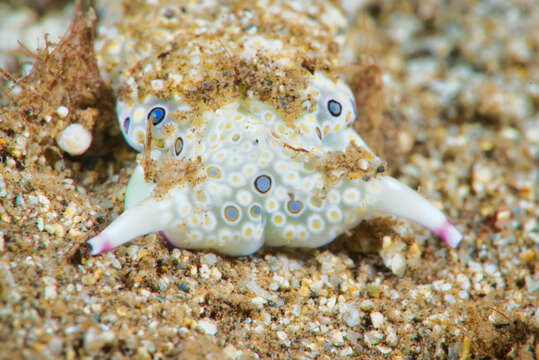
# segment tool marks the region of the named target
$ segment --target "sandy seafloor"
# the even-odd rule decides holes
[[[535,359],[539,354],[538,191],[539,165],[539,4],[536,0],[428,1],[360,1],[347,3],[358,27],[348,49],[352,57],[367,48],[382,70],[386,106],[382,117],[390,124],[361,135],[390,163],[392,174],[420,192],[446,211],[465,238],[456,251],[422,228],[403,221],[366,222],[362,227],[322,248],[313,250],[264,248],[251,256],[237,258],[169,248],[158,235],[148,235],[103,256],[91,257],[83,243],[122,211],[123,194],[136,155],[123,143],[115,122],[99,127],[99,117],[93,131],[96,144],[81,158],[62,154],[45,132],[58,133],[54,120],[62,117],[62,110],[47,120],[35,159],[24,159],[32,144],[26,143],[25,123],[15,132],[8,112],[0,111],[0,359],[75,358],[190,359],[329,359],[340,358],[429,359]],[[11,73],[28,66],[15,40],[20,39],[31,50],[44,31],[53,37],[66,31],[74,7],[51,1],[10,1],[0,4],[0,63]]]

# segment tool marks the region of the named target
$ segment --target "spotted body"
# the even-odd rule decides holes
[[[427,226],[455,247],[462,237],[441,212],[412,190],[383,173],[383,164],[350,126],[355,118],[354,97],[347,85],[330,69],[340,64],[330,49],[343,42],[342,36],[346,21],[330,3],[325,1],[260,1],[248,6],[231,3],[225,5],[213,1],[191,2],[163,0],[141,2],[138,10],[124,5],[122,17],[118,17],[119,8],[108,4],[113,19],[103,20],[100,65],[112,82],[118,95],[117,113],[120,127],[127,142],[141,154],[126,191],[126,211],[101,233],[89,241],[95,254],[111,249],[140,235],[158,231],[174,246],[192,249],[212,249],[230,255],[252,254],[265,243],[274,246],[320,247],[356,225],[369,213],[383,213],[406,217]],[[346,157],[351,150],[356,151],[351,166],[327,166],[333,153]],[[150,34],[143,34],[132,26],[153,17],[158,19]],[[300,41],[295,33],[298,26],[308,27],[310,35]],[[178,163],[194,169],[190,177],[184,172],[174,172]],[[315,65],[305,66],[306,60],[321,59]],[[213,91],[213,97],[204,97],[205,91]],[[276,22],[272,15],[282,17]]]

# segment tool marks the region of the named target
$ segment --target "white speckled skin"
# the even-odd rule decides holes
[[[394,214],[415,220],[427,226],[456,246],[461,235],[450,225],[451,234],[449,238],[442,233],[448,223],[444,215],[420,196],[394,179],[381,175],[369,180],[342,178],[333,183],[314,169],[306,153],[293,151],[282,144],[286,143],[320,155],[326,151],[344,150],[352,141],[361,146],[366,146],[362,140],[347,124],[346,117],[355,118],[350,92],[344,84],[329,86],[330,80],[321,74],[314,74],[309,91],[319,91],[317,111],[303,115],[300,124],[305,124],[306,133],[296,134],[266,104],[256,101],[233,102],[211,114],[206,114],[208,124],[201,131],[177,128],[162,150],[154,151],[152,155],[157,160],[168,152],[179,158],[201,156],[207,179],[192,189],[186,184],[170,191],[164,199],[157,201],[150,196],[154,185],[145,183],[143,169],[138,165],[129,183],[126,196],[126,211],[99,235],[90,241],[95,254],[115,247],[139,235],[161,231],[172,245],[192,249],[212,249],[228,255],[245,255],[253,253],[265,243],[274,246],[317,247],[327,244],[344,231],[353,228],[367,214],[375,212]],[[338,99],[342,106],[341,119],[337,118],[321,138],[317,136],[315,127],[323,128],[333,120],[325,104],[331,99]],[[139,130],[144,135],[145,123],[135,123],[123,134],[134,149],[143,150],[132,133]],[[147,115],[153,106],[161,106],[170,112],[171,104],[150,102],[146,111],[137,109]],[[173,144],[178,137],[185,139],[182,151],[177,154]],[[271,182],[261,180],[260,176],[269,178]],[[122,114],[123,105],[119,103],[119,113]],[[375,164],[381,162],[374,157]]]
[[[201,114],[201,126],[194,126],[190,121],[181,121],[174,115],[191,109],[178,97],[159,99],[151,95],[140,96],[134,93],[128,102],[119,101],[117,105],[118,121],[126,140],[136,151],[143,151],[146,138],[147,121],[153,121],[151,158],[159,163],[166,157],[190,160],[199,159],[205,179],[193,187],[184,180],[161,196],[154,196],[155,183],[145,183],[143,168],[139,165],[134,171],[126,192],[126,211],[97,236],[89,240],[94,255],[114,248],[138,236],[160,231],[172,245],[190,249],[212,249],[228,255],[247,255],[256,251],[265,243],[273,246],[318,247],[328,243],[345,231],[354,227],[367,215],[372,213],[391,214],[415,221],[429,228],[454,248],[460,242],[461,235],[439,210],[414,191],[392,178],[381,174],[364,179],[340,174],[326,174],[315,167],[313,161],[332,151],[345,151],[352,142],[368,154],[369,168],[376,169],[381,163],[350,125],[355,120],[354,97],[347,85],[340,81],[336,83],[319,71],[309,76],[308,86],[302,93],[305,111],[295,121],[293,127],[286,123],[270,105],[248,96],[235,98],[215,111],[206,111]],[[152,80],[148,86],[158,90],[164,84],[159,80]],[[123,76],[127,84],[133,79],[127,70]],[[267,46],[279,47],[273,39]],[[171,176],[169,171],[156,176]],[[113,43],[108,49],[114,49],[118,46]]]

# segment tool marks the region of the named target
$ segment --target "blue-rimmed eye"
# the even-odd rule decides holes
[[[328,110],[332,116],[337,117],[341,115],[342,109],[342,105],[338,102],[337,101],[332,99],[333,100],[328,101],[328,102],[327,106]]]
[[[151,120],[153,125],[155,126],[163,122],[166,116],[166,110],[162,107],[155,107],[149,112],[148,116],[148,120]]]

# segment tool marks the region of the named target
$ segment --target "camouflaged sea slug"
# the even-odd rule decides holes
[[[440,211],[412,189],[384,174],[384,165],[351,127],[356,111],[353,94],[338,74],[343,65],[339,56],[346,34],[347,20],[330,1],[285,0],[233,1],[126,0],[107,3],[100,11],[102,19],[97,46],[100,69],[116,90],[119,126],[128,144],[139,152],[138,163],[127,187],[124,212],[100,233],[89,241],[94,255],[113,249],[141,235],[159,231],[173,246],[191,249],[211,249],[229,255],[249,255],[265,244],[274,246],[317,247],[327,244],[370,214],[388,214],[412,220],[427,227],[455,248],[463,237]]]

